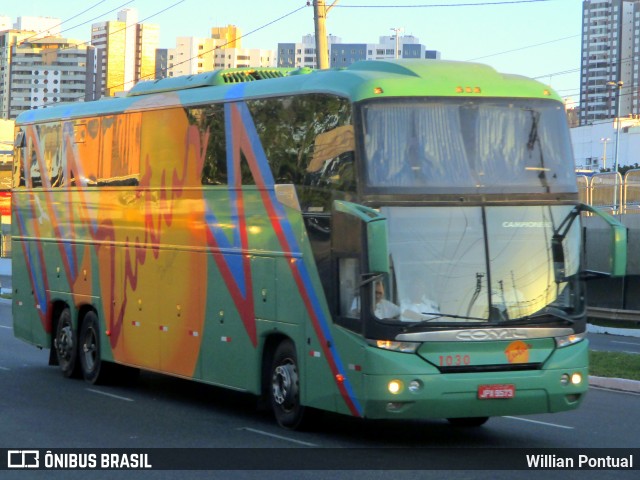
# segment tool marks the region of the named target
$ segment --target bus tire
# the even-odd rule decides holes
[[[79,341],[79,353],[80,367],[84,380],[91,384],[97,384],[104,383],[107,378],[108,365],[101,360],[99,322],[95,312],[90,311],[85,314],[80,330]]]
[[[54,346],[57,362],[64,376],[70,378],[79,376],[78,361],[78,345],[76,333],[74,330],[70,309],[65,307],[58,318]]]
[[[489,419],[489,417],[466,417],[464,418],[449,418],[447,419],[450,424],[454,426],[463,427],[477,427],[481,426],[486,423]]]
[[[278,424],[286,429],[296,429],[301,426],[305,412],[305,407],[300,404],[300,385],[295,346],[290,340],[283,340],[276,349],[273,358],[270,371],[270,385],[269,394],[271,406]]]

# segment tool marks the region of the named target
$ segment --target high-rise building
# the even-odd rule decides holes
[[[580,90],[580,126],[616,117],[619,109],[620,116],[640,114],[640,100],[638,92],[640,85],[640,0],[583,0]],[[618,89],[618,82],[622,82],[622,87]]]
[[[377,44],[357,43],[342,43],[339,37],[329,35],[328,39],[330,67],[346,67],[357,61],[366,60],[375,60],[401,58],[427,58],[436,59],[440,58],[440,51],[427,50],[425,46],[419,43],[419,39],[411,35],[399,36],[381,36]],[[300,43],[278,43],[278,67],[302,67],[317,68],[315,35],[305,35]]]
[[[218,41],[215,44],[221,48],[241,48],[241,39],[242,35],[240,29],[233,25],[228,25],[225,27],[213,27],[211,30],[211,38]]]
[[[224,49],[216,49],[214,53],[214,69],[231,68],[260,67],[275,67],[276,63],[276,55],[274,50],[236,48],[226,48]]]
[[[180,37],[176,40],[176,47],[167,50],[159,49],[156,56],[160,62],[166,61],[166,72],[157,70],[157,78],[196,74],[217,69],[228,68],[255,67],[275,67],[276,55],[273,50],[253,49],[241,48],[240,29],[232,25],[224,27],[213,27],[211,30],[212,38]]]
[[[10,89],[10,77],[13,49],[24,41],[51,36],[59,36],[61,23],[60,19],[47,17],[18,17],[17,21],[13,22],[11,18],[6,16],[0,16],[0,118],[9,119]]]
[[[156,50],[159,44],[159,26],[148,24],[139,24],[136,9],[126,9],[119,12],[116,21],[109,21],[92,24],[91,44],[101,51],[102,63],[101,67],[103,90],[104,96],[112,96],[120,92],[128,91],[138,80],[155,78],[155,68]]]
[[[8,111],[8,118],[16,118],[21,112],[32,109],[42,108],[60,103],[73,102],[87,99],[88,82],[87,69],[87,56],[94,54],[92,49],[81,41],[57,37],[27,39],[12,47],[13,52],[11,61]]]
[[[216,47],[217,40],[210,38],[182,37],[176,38],[176,48],[167,49],[167,71],[164,76],[172,77],[176,76],[197,74],[202,72],[214,70],[214,50]]]
[[[11,17],[5,16],[0,15],[0,32],[13,29],[13,26]]]
[[[357,61],[364,60],[378,60],[400,58],[405,59],[410,58],[423,59],[428,58],[435,59],[440,58],[440,52],[427,50],[425,46],[419,43],[419,39],[411,35],[403,36],[380,36],[378,44],[349,44],[335,43],[331,45],[330,63],[331,67],[346,67]]]
[[[33,31],[20,31],[12,29],[10,30],[0,31],[0,119],[9,119],[10,91],[11,67],[13,52],[13,48],[23,40],[33,36],[37,33]]]
[[[277,67],[301,68],[301,67],[316,68],[317,64],[315,35],[309,34],[302,37],[302,41],[298,43],[278,43],[278,50]],[[333,44],[340,43],[342,39],[333,35],[327,35],[327,44],[330,52]]]

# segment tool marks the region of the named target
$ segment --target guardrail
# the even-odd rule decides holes
[[[630,326],[634,324],[640,326],[640,310],[633,310],[593,307],[587,307],[587,317],[607,320],[611,320],[629,322]]]

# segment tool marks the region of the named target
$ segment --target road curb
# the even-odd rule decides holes
[[[593,387],[603,388],[628,392],[640,393],[640,381],[626,379],[591,376],[589,376],[589,385]]]

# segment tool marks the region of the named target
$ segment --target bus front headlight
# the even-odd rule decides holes
[[[557,348],[561,348],[576,344],[580,342],[586,338],[587,333],[586,331],[578,334],[573,334],[565,336],[559,337],[555,337],[556,344]]]
[[[367,340],[368,344],[381,349],[405,353],[415,353],[419,346],[420,346],[420,342],[404,342],[389,340]]]

